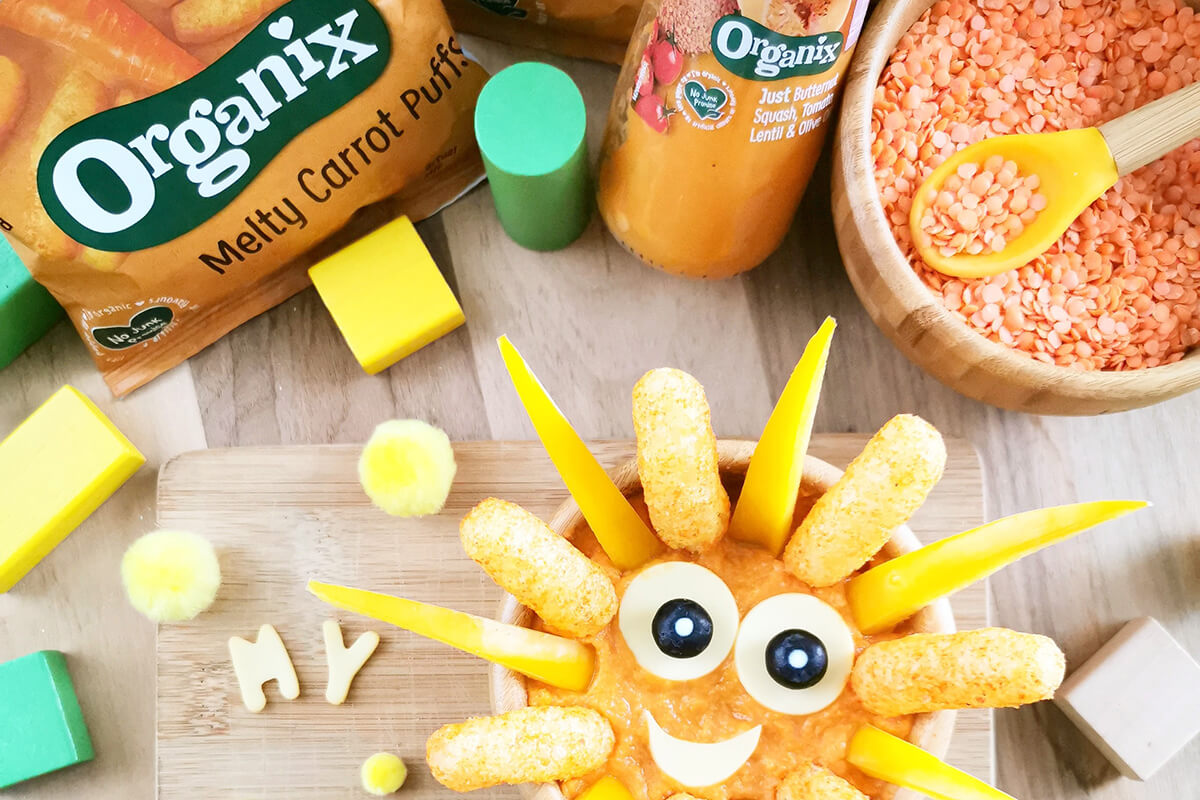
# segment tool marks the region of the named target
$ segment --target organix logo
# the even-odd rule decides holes
[[[132,251],[156,246],[190,231],[223,210],[293,138],[358,95],[380,77],[389,59],[391,46],[387,24],[368,0],[293,0],[276,11],[214,65],[184,83],[142,101],[99,114],[66,130],[48,146],[38,166],[38,190],[49,215],[64,232],[85,245],[108,251]]]
[[[822,33],[809,36],[787,36],[776,32],[748,18],[736,14],[723,17],[712,28],[711,43],[716,59],[732,73],[753,80],[776,80],[825,72],[835,64],[842,51],[844,38],[840,32]]]

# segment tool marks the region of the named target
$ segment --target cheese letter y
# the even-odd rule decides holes
[[[345,648],[342,632],[338,623],[333,620],[327,620],[323,625],[324,642],[328,668],[328,680],[326,698],[330,704],[339,705],[345,701],[351,684],[356,675],[378,646],[380,639],[377,633],[369,631],[361,635],[349,649]]]

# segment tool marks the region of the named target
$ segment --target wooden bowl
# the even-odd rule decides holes
[[[939,757],[944,757],[950,743],[956,711],[944,711],[917,716],[912,741]],[[501,666],[493,665],[490,684],[492,709],[497,714],[523,707],[528,704],[524,677]],[[742,440],[721,440],[718,446],[722,474],[744,475],[756,443]],[[920,612],[913,620],[916,632],[954,632],[955,624],[949,603],[943,599]],[[810,455],[806,460],[803,479],[806,487],[818,494],[827,490],[841,476],[842,471]],[[568,499],[556,512],[550,524],[559,535],[569,535],[584,518],[573,499]],[[501,603],[498,615],[500,622],[529,626],[534,614],[507,593]],[[890,558],[917,549],[921,544],[906,525],[896,530],[882,551]],[[559,786],[552,784],[525,784],[520,787],[522,796],[528,800],[566,800]],[[632,460],[618,470],[614,479],[619,488],[628,495],[640,490],[636,461]],[[922,795],[890,787],[878,800],[918,800]]]
[[[876,8],[860,40],[849,71],[834,152],[833,205],[836,234],[845,267],[858,296],[877,325],[907,357],[942,382],[966,396],[1004,408],[1038,414],[1088,415],[1122,411],[1154,404],[1200,387],[1200,350],[1174,364],[1127,372],[1082,372],[1037,361],[982,336],[945,309],[915,273],[896,242],[884,214],[874,178],[870,119],[877,81],[901,37],[935,0],[886,0]]]

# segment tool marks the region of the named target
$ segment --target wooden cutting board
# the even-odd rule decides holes
[[[395,628],[334,610],[307,594],[304,584],[311,578],[403,595],[482,615],[493,615],[502,592],[463,553],[457,534],[458,520],[479,500],[492,495],[515,501],[548,520],[567,493],[538,442],[473,442],[454,445],[460,470],[443,514],[419,520],[394,520],[375,509],[360,490],[356,474],[357,446],[274,447],[202,451],[182,455],[161,468],[158,492],[158,520],[161,527],[189,529],[211,538],[219,550],[224,582],[215,606],[190,624],[159,626],[157,649],[157,771],[159,800],[333,800],[366,797],[359,785],[360,763],[376,751],[393,751],[404,758],[411,772],[402,796],[414,800],[449,797],[453,794],[434,782],[423,761],[425,738],[442,724],[490,712],[486,666],[482,661]],[[269,683],[267,709],[256,715],[244,709],[228,657],[226,640],[235,634],[252,640],[263,623],[274,624],[286,644],[301,682],[300,698],[286,702]],[[982,477],[975,452],[963,441],[950,441],[947,474],[911,526],[924,542],[978,525],[983,513]],[[324,699],[326,675],[321,625],[328,618],[340,618],[347,644],[368,628],[381,634],[381,645],[356,678],[345,706],[330,706]],[[991,712],[961,713],[950,761],[990,781],[994,774]],[[982,583],[953,598],[959,628],[983,627],[988,619],[987,587]],[[857,435],[817,435],[810,452],[842,468],[868,439]],[[609,469],[633,456],[631,443],[601,443],[592,449]],[[478,798],[517,798],[514,787],[475,792]]]

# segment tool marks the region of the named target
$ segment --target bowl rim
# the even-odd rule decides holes
[[[862,168],[873,163],[871,118],[878,79],[901,37],[938,0],[884,0],[874,11],[858,43],[855,56],[848,71],[835,142],[834,193],[845,193],[849,213],[858,232],[884,231],[885,245],[871,250],[875,271],[888,291],[904,305],[906,314],[919,316],[926,326],[937,326],[950,333],[963,349],[973,349],[987,362],[1023,382],[1038,384],[1072,384],[1093,392],[1113,394],[1125,400],[1153,395],[1152,403],[1200,386],[1200,347],[1195,347],[1178,362],[1135,370],[1119,371],[1083,371],[1046,363],[1015,352],[1012,348],[981,335],[937,302],[932,291],[921,281],[896,241],[884,213],[873,171]],[[862,292],[851,270],[847,270],[857,291]],[[1157,388],[1147,388],[1149,383],[1158,384]]]
[[[917,715],[910,739],[941,759],[949,748],[957,712],[949,710]],[[501,713],[528,706],[528,699],[523,676],[494,663],[489,675],[489,694],[493,713]],[[721,439],[718,443],[719,467],[722,473],[744,474],[756,444],[753,440]],[[919,612],[914,618],[918,632],[954,633],[956,625],[949,601],[943,598]],[[811,455],[806,455],[802,482],[826,492],[842,475],[843,471]],[[569,497],[556,509],[549,526],[560,535],[567,536],[584,518],[573,498]],[[534,614],[506,592],[498,605],[497,620],[511,624],[528,625]],[[881,552],[892,557],[917,549],[921,543],[906,524],[895,530]],[[527,783],[520,786],[521,795],[528,800],[566,800],[557,783]],[[636,458],[631,458],[613,473],[614,482],[626,494],[640,487]],[[924,795],[889,785],[876,800],[916,800]]]

